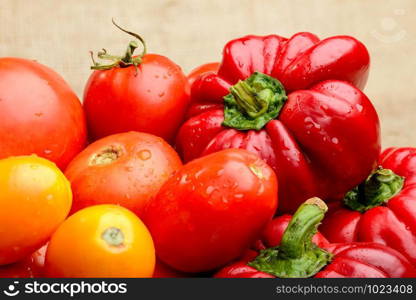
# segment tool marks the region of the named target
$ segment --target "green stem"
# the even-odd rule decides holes
[[[96,62],[93,57],[93,54],[91,54],[93,65],[90,69],[99,70],[106,70],[111,69],[115,67],[127,67],[133,65],[136,69],[137,73],[137,66],[141,63],[144,56],[147,52],[146,44],[143,38],[139,35],[135,33],[126,30],[121,27],[112,19],[113,24],[119,29],[124,32],[134,37],[139,40],[143,47],[142,53],[140,55],[136,56],[133,55],[135,50],[139,47],[139,43],[136,41],[130,41],[127,48],[126,53],[122,56],[116,56],[107,54],[107,52],[104,48],[102,51],[98,52],[97,57],[102,60],[112,61],[109,64]]]
[[[268,89],[261,91],[259,94],[255,92],[253,88],[245,82],[240,80],[239,82],[230,88],[230,91],[240,108],[252,118],[256,118],[267,111],[269,104],[270,100],[268,98],[272,98],[272,92]]]
[[[249,265],[261,271],[271,274],[280,278],[306,278],[314,275],[330,262],[333,255],[315,245],[312,241],[313,236],[317,233],[317,228],[322,220],[327,210],[326,204],[320,198],[311,198],[301,205],[293,216],[286,229],[283,235],[279,246],[263,250]]]
[[[243,81],[238,81],[235,85],[230,88],[230,94],[224,97],[224,120],[223,125],[240,130],[251,130],[249,129],[259,130],[265,126],[269,121],[277,117],[287,98],[283,85],[276,79],[262,73],[256,72]]]
[[[358,211],[362,213],[372,208],[383,205],[402,190],[404,182],[404,178],[394,173],[392,170],[380,167],[375,171],[362,183],[350,191],[345,194],[344,201],[345,205],[351,209]]]

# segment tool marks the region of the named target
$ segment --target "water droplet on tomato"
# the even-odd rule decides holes
[[[146,160],[150,159],[152,155],[150,151],[146,149],[147,150],[142,150],[138,152],[138,157],[142,160]]]
[[[334,137],[331,139],[332,143],[337,144],[339,143],[339,140],[335,137]]]
[[[212,194],[215,190],[216,188],[213,186],[208,186],[206,190],[206,194],[208,195]]]
[[[188,181],[188,177],[185,173],[184,175],[180,177],[179,183],[182,184],[186,184]]]
[[[224,169],[220,169],[217,173],[217,176],[222,176],[224,173]]]
[[[264,188],[265,189],[263,184],[261,184],[257,192],[257,195],[260,195],[264,192]]]
[[[197,171],[194,176],[196,180],[197,179],[200,177],[200,176],[204,171],[202,168],[201,170]]]
[[[48,155],[52,153],[52,150],[48,149],[45,149],[44,152],[45,155]]]

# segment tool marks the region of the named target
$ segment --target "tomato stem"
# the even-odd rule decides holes
[[[110,61],[113,63],[106,64],[97,62],[93,57],[93,53],[91,50],[90,52],[93,63],[90,69],[97,70],[106,70],[111,69],[115,67],[127,67],[133,65],[135,68],[137,74],[137,66],[142,63],[142,59],[147,52],[146,44],[143,38],[139,35],[135,33],[128,31],[121,27],[112,19],[112,23],[119,29],[124,32],[134,37],[139,41],[143,48],[141,54],[137,56],[133,56],[135,50],[139,47],[139,43],[134,40],[129,42],[127,49],[124,56],[116,56],[108,54],[106,49],[103,49],[97,53],[97,57],[102,60]]]

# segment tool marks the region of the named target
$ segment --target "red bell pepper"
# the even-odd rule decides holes
[[[331,242],[351,242],[355,241],[376,242],[389,246],[403,253],[416,266],[416,148],[388,148],[380,155],[380,168],[375,171],[361,184],[345,195],[344,202],[334,203],[330,205],[329,213],[321,228],[321,229]]]
[[[387,246],[375,243],[349,243],[331,244],[317,231],[317,227],[323,218],[327,208],[324,202],[318,198],[311,198],[301,205],[293,217],[285,216],[275,218],[266,230],[261,242],[257,243],[259,252],[250,250],[244,258],[237,262],[225,267],[217,273],[214,277],[231,278],[297,278],[318,277],[322,278],[345,277],[367,278],[406,277],[416,277],[416,269],[401,253]]]
[[[292,212],[307,198],[317,196],[326,199],[341,199],[345,193],[363,180],[375,168],[380,150],[379,123],[377,113],[367,97],[358,88],[365,86],[369,65],[369,55],[364,45],[352,37],[344,36],[333,37],[320,41],[315,35],[308,33],[299,33],[288,39],[274,35],[264,36],[247,36],[230,42],[224,47],[223,59],[218,71],[204,73],[195,80],[192,86],[192,103],[187,115],[192,116],[181,128],[177,137],[177,149],[186,161],[227,148],[242,148],[256,153],[268,163],[277,173],[280,185],[280,211]]]

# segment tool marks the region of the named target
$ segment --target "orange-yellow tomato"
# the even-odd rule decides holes
[[[114,205],[96,205],[81,210],[71,216],[59,227],[50,240],[47,251],[45,265],[45,269],[47,277],[152,277],[155,265],[155,252],[152,238],[146,227],[137,216],[127,209]]]
[[[17,156],[0,160],[0,265],[10,264],[25,258],[46,243],[49,238],[59,225],[65,220],[71,207],[72,195],[69,182],[55,164],[45,159],[33,155],[31,156]]]

